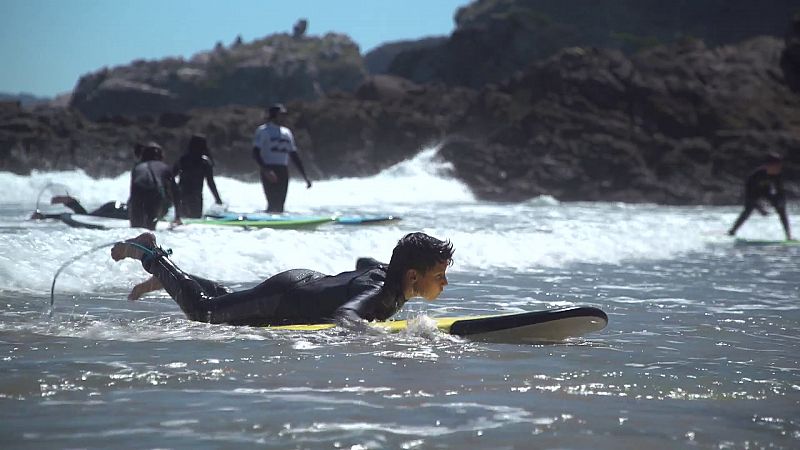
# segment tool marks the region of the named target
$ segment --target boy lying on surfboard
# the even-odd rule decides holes
[[[420,232],[409,234],[400,239],[394,250],[388,266],[376,262],[351,271],[332,276],[306,269],[294,269],[274,275],[255,287],[235,292],[215,282],[185,273],[170,260],[167,253],[157,245],[155,236],[151,233],[144,233],[135,238],[115,244],[110,251],[115,262],[127,258],[140,260],[144,269],[153,275],[154,288],[165,288],[189,319],[203,322],[258,326],[335,322],[347,324],[358,324],[364,321],[386,320],[399,311],[410,298],[421,297],[429,301],[435,300],[447,284],[446,269],[452,263],[453,245]]]

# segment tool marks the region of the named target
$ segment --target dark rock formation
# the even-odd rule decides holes
[[[523,69],[531,62],[551,56],[563,48],[575,46],[619,49],[628,54],[647,48],[688,37],[702,40],[713,46],[733,43],[759,35],[781,35],[788,17],[800,10],[796,0],[773,0],[768,5],[748,0],[574,0],[567,2],[559,0],[478,0],[460,9],[455,16],[457,27],[448,40],[439,45],[416,48],[399,53],[389,66],[388,73],[405,77],[420,83],[435,81],[479,88],[487,83],[500,82],[517,70]]]
[[[388,72],[389,66],[398,54],[409,51],[422,50],[434,47],[438,47],[447,41],[447,37],[430,37],[422,39],[392,42],[383,44],[371,50],[364,56],[364,60],[366,67],[370,74],[384,74]]]
[[[702,42],[688,39],[674,45],[656,48],[629,58],[617,50],[571,48],[535,65],[498,88],[485,88],[460,122],[452,127],[455,137],[442,148],[443,157],[454,162],[458,175],[483,197],[499,200],[518,200],[546,193],[565,200],[602,200],[653,201],[663,203],[728,203],[736,201],[741,191],[741,180],[767,151],[779,151],[787,156],[787,177],[797,180],[800,175],[800,99],[787,88],[778,65],[784,43],[774,38],[757,38],[738,45],[707,49]]]
[[[787,83],[795,92],[800,93],[800,13],[794,16],[785,38],[786,46],[781,58],[781,67]]]
[[[744,178],[769,150],[785,154],[789,192],[797,196],[800,177],[800,110],[797,19],[785,39],[757,37],[733,45],[713,46],[686,36],[665,45],[653,46],[632,54],[619,48],[569,47],[516,70],[534,48],[521,41],[528,31],[557,30],[560,23],[539,15],[510,14],[510,6],[556,4],[544,0],[475,2],[471,7],[506,7],[459,14],[460,28],[445,44],[401,52],[394,62],[429,59],[427,64],[414,66],[414,79],[434,80],[449,72],[446,81],[481,86],[473,89],[438,82],[417,83],[398,76],[379,75],[365,79],[354,65],[341,63],[353,48],[332,46],[336,36],[320,39],[280,35],[263,40],[270,45],[241,44],[236,52],[226,49],[197,56],[190,63],[180,60],[137,63],[83,77],[72,102],[96,121],[89,120],[76,110],[42,107],[28,111],[15,104],[0,103],[0,170],[25,173],[35,170],[83,169],[92,176],[113,176],[131,169],[133,143],[154,140],[165,146],[168,161],[175,161],[194,133],[206,134],[220,174],[256,181],[256,166],[250,157],[253,131],[263,118],[262,105],[294,95],[301,99],[288,102],[288,126],[292,127],[312,178],[369,175],[409,157],[425,146],[442,142],[440,156],[453,163],[455,175],[466,182],[480,198],[513,202],[548,193],[562,200],[603,200],[679,204],[738,203]],[[473,51],[466,67],[441,65],[455,55],[466,58],[469,49]],[[494,84],[481,84],[502,72],[511,75]],[[604,20],[617,23],[620,12],[612,9]],[[696,8],[683,1],[664,3],[685,6],[682,15]],[[739,0],[717,3],[705,0],[697,4],[740,5]],[[630,13],[643,14],[641,6]]]
[[[287,34],[277,34],[248,44],[240,43],[229,48],[219,45],[212,51],[200,53],[187,60],[172,58],[155,61],[136,61],[129,65],[99,71],[82,77],[75,88],[70,104],[92,120],[108,115],[134,115],[182,112],[192,108],[231,105],[264,106],[274,102],[298,99],[313,100],[326,93],[338,90],[351,91],[363,81],[366,71],[357,46],[345,35],[329,34],[321,38],[300,36],[295,38]]]
[[[185,149],[191,135],[195,133],[205,134],[217,165],[217,173],[251,181],[257,180],[257,167],[251,156],[253,133],[264,117],[262,109],[236,106],[194,109],[184,113],[164,113],[159,115],[127,116],[110,116],[98,121],[90,121],[73,109],[40,109],[32,112],[0,103],[0,160],[0,170],[23,174],[35,169],[43,171],[81,169],[91,176],[98,177],[115,176],[130,169],[134,159],[133,147],[136,142],[156,141],[164,147],[166,162],[174,162]],[[419,88],[416,92],[391,100],[363,100],[344,94],[319,101],[288,104],[287,123],[293,130],[308,172],[314,178],[369,175],[412,156],[422,148],[439,141],[444,137],[446,111],[443,105],[414,106],[435,97],[453,104],[464,103],[465,96],[454,90],[439,92],[434,88]]]
[[[440,85],[418,85],[396,77],[378,76],[365,81],[353,94],[342,93],[310,102],[290,102],[288,120],[313,178],[370,175],[411,156],[427,145],[444,142],[440,153],[480,198],[512,202],[548,193],[562,200],[602,200],[670,203],[736,203],[740,197],[742,180],[769,150],[787,155],[786,176],[791,181],[800,179],[800,98],[787,87],[780,65],[785,46],[781,40],[766,37],[749,40],[738,45],[708,48],[701,41],[686,39],[673,45],[657,47],[630,57],[615,49],[569,48],[544,61],[536,63],[504,83],[477,91]],[[154,139],[166,147],[168,161],[178,157],[192,133],[206,134],[220,173],[254,181],[257,170],[250,157],[252,133],[262,119],[262,110],[249,107],[222,107],[140,116],[111,116],[95,123],[70,110],[43,109],[35,112],[0,108],[0,170],[19,172],[81,168],[93,176],[115,175],[130,169],[133,143]]]
[[[385,101],[393,101],[404,98],[411,92],[420,89],[418,85],[404,78],[397,77],[386,75],[376,75],[366,80],[356,91],[356,97],[362,100]]]
[[[45,103],[51,100],[48,98],[40,97],[25,93],[14,94],[4,93],[0,93],[0,102],[19,102],[21,106],[26,107],[44,103]]]

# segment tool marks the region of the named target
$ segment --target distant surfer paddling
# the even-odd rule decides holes
[[[760,202],[765,199],[773,206],[778,214],[786,236],[787,241],[792,239],[786,208],[786,197],[781,177],[783,158],[775,153],[770,153],[767,158],[766,163],[751,173],[748,177],[745,184],[745,201],[743,210],[727,234],[733,236],[756,208],[763,216],[768,213]]]
[[[308,188],[311,188],[312,184],[305,172],[302,160],[300,159],[292,132],[286,127],[281,124],[283,116],[287,111],[283,104],[275,104],[268,108],[267,112],[268,116],[267,122],[258,127],[255,134],[253,148],[253,157],[259,165],[262,185],[267,201],[267,207],[266,212],[280,213],[284,211],[284,206],[287,194],[289,177],[288,166],[290,158],[305,180]]]
[[[255,287],[235,292],[217,283],[185,273],[170,260],[167,253],[158,246],[153,233],[144,233],[133,239],[115,244],[111,250],[111,256],[116,261],[128,258],[140,260],[144,269],[152,275],[150,288],[164,287],[189,319],[202,322],[257,326],[334,322],[359,325],[365,321],[386,320],[399,311],[410,298],[419,297],[431,301],[437,298],[447,284],[446,270],[451,263],[454,250],[450,242],[440,240],[423,233],[410,233],[398,241],[389,264],[385,265],[371,259],[360,259],[356,270],[331,276],[307,269],[294,269],[274,275]]]
[[[78,200],[71,196],[67,195],[58,195],[51,198],[50,204],[61,204],[68,208],[77,214],[88,215],[99,217],[121,219],[128,219],[128,210],[126,204],[118,201],[110,201],[89,212],[85,208]],[[38,210],[32,214],[31,219],[57,219],[61,217],[63,213],[43,213]]]

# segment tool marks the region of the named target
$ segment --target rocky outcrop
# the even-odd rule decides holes
[[[367,100],[389,102],[404,98],[411,93],[419,89],[420,86],[404,78],[386,75],[376,75],[365,81],[356,91],[356,97],[362,100]]]
[[[439,37],[431,37],[415,40],[398,41],[383,44],[367,52],[364,57],[364,62],[369,73],[374,75],[387,73],[390,65],[397,55],[404,52],[428,49],[428,48],[437,47],[446,42],[447,38],[443,36]]]
[[[25,107],[34,106],[38,104],[46,103],[51,100],[49,98],[39,97],[35,96],[31,94],[23,93],[16,94],[4,93],[0,92],[0,102],[19,102],[21,106]]]
[[[312,100],[336,90],[353,91],[364,79],[366,71],[357,45],[346,36],[338,34],[329,34],[323,37],[291,36],[287,34],[278,34],[247,44],[238,41],[229,48],[219,45],[213,50],[196,54],[191,59],[171,58],[154,61],[136,61],[128,65],[99,71],[82,77],[74,90],[70,105],[93,120],[104,116],[156,114],[168,112],[181,112],[194,108],[230,105],[265,106],[278,101],[284,102],[297,99]]]
[[[457,28],[446,41],[438,45],[410,49],[399,53],[389,65],[388,73],[408,78],[418,83],[437,82],[480,88],[486,84],[500,82],[532,62],[549,57],[564,48],[576,46],[618,49],[628,54],[688,37],[702,40],[712,46],[735,43],[759,35],[779,35],[783,32],[787,18],[800,11],[800,7],[795,0],[774,0],[767,5],[749,0],[575,0],[567,2],[556,0],[479,0],[459,9],[455,17]]]
[[[800,98],[787,84],[786,41],[765,36],[729,46],[712,47],[692,38],[629,55],[619,50],[576,47],[561,50],[549,58],[532,64],[506,81],[477,90],[440,84],[418,84],[391,75],[371,77],[350,93],[343,92],[310,101],[289,101],[288,125],[293,129],[312,178],[369,175],[417,153],[423,146],[442,142],[440,156],[453,164],[455,175],[466,182],[480,198],[499,201],[517,201],[545,194],[564,200],[600,200],[678,204],[727,204],[739,202],[742,180],[769,150],[784,153],[790,195],[798,195],[796,182],[800,181]],[[229,106],[134,116],[115,115],[91,122],[75,110],[43,108],[31,111],[0,103],[0,170],[27,173],[31,170],[61,170],[79,168],[94,176],[114,176],[131,168],[133,143],[154,140],[165,146],[168,161],[175,161],[194,132],[207,135],[219,173],[255,182],[257,170],[250,156],[252,134],[264,114],[259,107]]]
[[[674,45],[658,47],[629,58],[617,50],[571,48],[533,66],[499,87],[484,89],[461,121],[452,127],[454,138],[442,148],[443,157],[454,162],[458,174],[482,197],[500,200],[518,200],[546,193],[565,200],[602,200],[653,201],[661,203],[728,203],[736,201],[741,191],[741,179],[771,150],[787,155],[787,176],[796,180],[800,175],[800,98],[791,92],[782,77],[779,62],[784,45],[779,39],[757,38],[741,44],[710,49],[699,41],[688,39]]]
[[[33,111],[24,111],[15,104],[0,108],[0,170],[23,174],[35,170],[47,171],[80,169],[95,177],[115,176],[131,169],[134,144],[153,140],[164,146],[166,162],[174,162],[184,150],[192,133],[206,134],[215,161],[217,173],[251,181],[257,180],[257,167],[251,157],[252,139],[256,127],[263,122],[263,109],[238,106],[193,109],[183,113],[131,116],[109,116],[92,122],[73,109],[43,108]],[[450,116],[449,105],[466,109],[470,96],[460,90],[441,87],[420,87],[406,83],[401,86],[408,89],[387,94],[380,86],[370,85],[368,98],[361,99],[351,94],[341,94],[310,102],[289,102],[287,123],[293,130],[308,172],[314,178],[370,175],[412,156],[424,147],[443,140]],[[441,99],[443,103],[435,103],[431,99]]]
[[[783,75],[791,89],[797,93],[800,93],[800,12],[794,16],[786,35],[785,40],[786,46],[781,57],[781,67],[783,71]]]

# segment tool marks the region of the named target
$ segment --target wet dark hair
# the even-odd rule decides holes
[[[783,157],[779,153],[773,152],[769,152],[765,159],[765,163],[767,164],[771,164],[782,163],[783,161]]]
[[[408,234],[399,240],[393,251],[387,272],[387,282],[399,283],[407,270],[414,269],[423,273],[440,263],[452,264],[454,249],[450,241],[443,241],[420,232]]]
[[[163,151],[160,145],[152,141],[144,145],[140,153],[140,161],[163,160]]]
[[[193,154],[208,155],[209,151],[206,137],[200,134],[196,134],[191,136],[188,146],[188,152]]]

